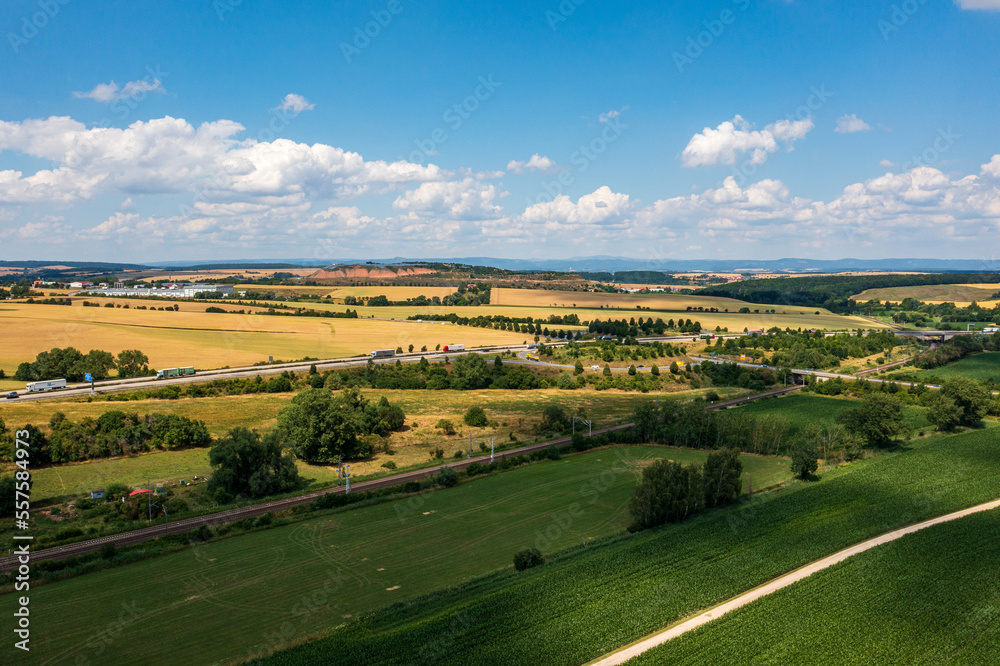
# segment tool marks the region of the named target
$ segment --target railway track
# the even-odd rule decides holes
[[[110,543],[118,547],[133,545],[168,535],[189,532],[202,526],[224,524],[309,504],[314,499],[324,495],[345,493],[344,485],[286,498],[180,520],[162,525],[153,526],[31,552],[31,560],[60,560],[97,551],[104,545]],[[474,462],[489,463],[490,455],[480,455],[463,460],[352,484],[352,492],[359,492],[401,485],[411,481],[423,480],[438,473],[444,467],[462,471]],[[744,397],[714,403],[708,409],[717,410],[787,393],[798,390],[801,386],[792,386]],[[502,455],[520,455],[546,449],[551,446],[562,446],[570,443],[572,437],[561,437],[542,442],[502,451]],[[16,556],[0,557],[0,572],[15,570],[19,563]],[[631,427],[631,422],[594,430],[593,434],[598,435]]]

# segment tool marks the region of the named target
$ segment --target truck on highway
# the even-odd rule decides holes
[[[465,351],[465,344],[453,344],[451,345],[444,345],[442,350],[445,352],[454,351]]]
[[[30,382],[26,384],[26,390],[29,392],[40,392],[64,388],[66,387],[67,383],[65,379],[53,379],[53,380]]]
[[[395,355],[395,350],[389,349],[387,350],[376,350],[371,352],[370,355],[371,359],[392,357]]]
[[[189,367],[174,368],[162,369],[157,371],[156,379],[160,379],[183,376],[194,375],[195,371],[193,367],[189,366]]]

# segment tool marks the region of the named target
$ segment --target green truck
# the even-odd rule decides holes
[[[159,379],[190,375],[194,375],[195,371],[193,367],[182,367],[180,368],[171,368],[158,370],[156,378]]]

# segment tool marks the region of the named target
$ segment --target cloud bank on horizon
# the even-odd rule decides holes
[[[72,73],[70,86],[49,80],[19,100],[0,101],[0,245],[5,259],[82,251],[95,260],[131,254],[137,262],[183,252],[192,258],[315,256],[319,258],[481,254],[539,258],[607,254],[653,259],[716,257],[938,256],[984,258],[1000,240],[1000,140],[992,110],[982,105],[1000,90],[988,73],[962,68],[964,97],[953,102],[910,79],[893,79],[896,98],[882,96],[874,63],[911,62],[946,19],[964,44],[970,31],[996,26],[1000,0],[957,0],[953,9],[923,6],[901,19],[888,6],[869,8],[870,46],[857,48],[860,69],[833,77],[831,69],[755,53],[744,41],[759,38],[758,48],[785,49],[772,35],[756,35],[770,15],[805,33],[809,22],[792,5],[745,8],[709,38],[713,9],[691,8],[661,27],[680,50],[689,36],[702,49],[672,81],[686,95],[680,105],[670,92],[647,92],[638,81],[651,81],[654,73],[621,55],[617,65],[632,65],[629,82],[611,69],[589,72],[600,85],[587,90],[561,89],[558,108],[530,103],[557,80],[518,67],[494,75],[487,43],[470,36],[486,53],[462,51],[472,63],[462,85],[438,84],[444,95],[428,94],[399,78],[379,82],[364,61],[406,53],[419,69],[434,59],[387,37],[328,69],[349,85],[350,95],[326,90],[319,75],[280,69],[267,96],[248,102],[225,92],[202,98],[193,93],[231,84],[229,78],[176,61],[139,79],[118,60],[97,58],[99,67]],[[601,26],[640,9],[599,8],[589,19],[581,7],[574,39],[566,48],[578,56],[593,47]],[[747,60],[732,92],[714,82],[727,77],[734,52]],[[633,46],[648,53],[664,36],[639,30]],[[224,21],[265,21],[280,35],[282,21],[235,12]],[[267,62],[268,45],[243,47],[242,58]],[[427,26],[431,18],[414,9],[394,20]],[[410,148],[391,148],[413,115]],[[895,21],[900,35],[877,28],[877,21]],[[569,39],[569,25],[552,27],[557,39]],[[953,60],[983,56],[979,50],[959,51]],[[40,38],[14,52],[43,49]],[[398,93],[381,90],[391,83],[404,88]]]

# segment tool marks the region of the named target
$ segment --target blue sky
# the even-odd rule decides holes
[[[436,256],[570,257],[602,254],[650,259],[915,256],[990,260],[1000,236],[1000,76],[1000,0],[919,0],[855,3],[750,0],[668,3],[579,0],[503,3],[375,1],[278,3],[261,0],[191,0],[167,3],[8,0],[3,11],[0,82],[0,257],[148,261],[168,259]]]

